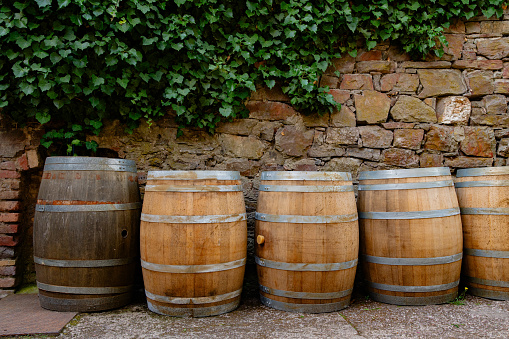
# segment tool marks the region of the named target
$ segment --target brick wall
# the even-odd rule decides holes
[[[424,61],[413,60],[392,43],[381,44],[371,51],[359,51],[357,58],[347,57],[337,59],[320,80],[320,84],[329,86],[334,97],[343,107],[338,111],[321,115],[316,112],[297,112],[279,88],[258,88],[247,104],[250,111],[249,118],[221,124],[213,136],[199,130],[187,129],[182,137],[176,138],[177,128],[170,116],[150,126],[144,124],[131,135],[125,135],[117,120],[107,122],[101,135],[92,137],[103,149],[99,154],[113,155],[137,161],[141,179],[150,170],[236,170],[241,172],[248,211],[250,252],[253,244],[253,213],[256,207],[260,172],[270,170],[348,171],[357,178],[359,171],[383,169],[448,166],[454,171],[458,168],[507,165],[509,154],[509,115],[507,106],[509,93],[509,15],[500,20],[476,17],[467,22],[457,22],[448,29],[446,36],[450,44],[442,58],[430,57]],[[37,130],[4,128],[0,132],[0,288],[12,288],[16,282],[16,254],[23,229],[30,233],[31,221],[32,205],[37,192],[35,188],[29,189],[26,197],[19,198],[24,186],[34,186],[41,163],[37,157]],[[23,242],[20,247],[29,248],[29,242]],[[334,74],[335,68],[341,72],[340,77]]]

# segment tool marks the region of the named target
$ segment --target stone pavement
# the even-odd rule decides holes
[[[360,293],[356,292],[350,306],[339,312],[316,314],[303,314],[278,311],[262,305],[251,290],[242,300],[240,307],[234,311],[220,316],[205,318],[178,318],[162,316],[149,311],[140,292],[134,303],[121,309],[106,312],[84,313],[79,315],[67,326],[57,338],[197,338],[470,338],[509,338],[509,301],[497,301],[475,297],[468,295],[457,304],[450,304],[426,306],[396,306],[375,302]]]

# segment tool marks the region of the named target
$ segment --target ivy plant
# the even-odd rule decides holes
[[[356,56],[359,40],[368,51],[381,42],[389,39],[400,43],[405,50],[415,56],[424,56],[432,52],[440,56],[446,43],[443,33],[444,27],[457,18],[470,18],[481,13],[488,17],[503,16],[504,0],[461,0],[455,1],[436,0],[406,1],[381,0],[359,1],[337,0],[221,0],[0,0],[0,105],[2,112],[20,122],[37,121],[41,124],[51,123],[41,143],[48,148],[53,143],[66,145],[67,153],[77,146],[95,150],[97,146],[94,142],[85,142],[87,134],[99,134],[105,119],[119,119],[125,123],[127,133],[136,128],[142,118],[152,121],[172,111],[180,126],[201,127],[212,133],[219,120],[247,117],[245,105],[252,91],[261,85],[271,88],[279,83],[296,109],[305,114],[321,114],[332,111],[337,105],[327,87],[319,87],[319,79],[328,67],[332,59],[347,54]]]

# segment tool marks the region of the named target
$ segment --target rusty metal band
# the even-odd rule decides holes
[[[485,298],[499,300],[509,300],[509,292],[499,291],[490,290],[479,288],[473,287],[469,287],[468,292],[473,295]]]
[[[502,167],[478,168],[463,169],[459,169],[457,172],[456,177],[482,176],[497,175],[505,175],[509,174],[509,167],[504,166]]]
[[[459,253],[454,255],[448,256],[439,257],[421,258],[398,258],[382,257],[367,255],[362,255],[362,257],[365,262],[378,264],[389,265],[417,266],[426,265],[434,265],[447,264],[459,261],[462,259],[463,253]]]
[[[63,267],[82,268],[103,267],[120,266],[129,264],[134,262],[135,258],[131,257],[132,258],[109,259],[87,260],[64,260],[50,259],[42,258],[34,256],[34,263],[41,265],[55,267]]]
[[[357,212],[355,213],[344,215],[321,215],[313,216],[291,215],[277,215],[255,212],[255,219],[261,221],[281,223],[300,223],[313,224],[336,223],[341,223],[354,221],[358,220]]]
[[[147,180],[209,180],[240,180],[241,178],[239,171],[149,171],[147,176]]]
[[[51,292],[63,293],[72,294],[111,294],[131,292],[133,285],[114,287],[81,287],[61,286],[53,285],[37,282],[37,285],[39,289]]]
[[[500,251],[486,250],[474,249],[464,248],[463,251],[465,255],[494,258],[503,259],[509,259],[509,251]]]
[[[255,255],[255,261],[259,266],[276,269],[290,271],[314,271],[319,272],[326,271],[324,272],[343,270],[353,268],[357,266],[358,258],[350,261],[338,263],[322,263],[318,264],[304,263],[291,263],[274,261],[257,257]]]
[[[44,172],[51,171],[109,171],[126,172],[130,172],[137,173],[137,169],[136,166],[111,165],[91,164],[82,163],[84,164],[46,164],[44,167]]]
[[[446,176],[451,175],[449,167],[435,167],[433,168],[404,169],[396,170],[365,171],[359,173],[359,180],[382,179],[411,178],[420,177],[425,177]]]
[[[390,304],[407,306],[422,305],[426,305],[439,304],[446,303],[453,300],[457,297],[457,291],[447,294],[435,296],[421,297],[406,297],[385,295],[372,292],[369,293],[373,300],[381,302]]]
[[[374,191],[397,190],[422,189],[436,188],[449,187],[455,186],[452,180],[448,180],[446,181],[422,182],[413,183],[391,184],[364,185],[358,185],[358,191]]]
[[[286,311],[292,312],[309,313],[324,313],[333,312],[341,310],[345,308],[350,304],[350,300],[344,300],[339,302],[322,304],[299,304],[289,303],[273,300],[262,295],[260,295],[261,302],[266,306],[276,309]]]
[[[419,286],[397,285],[392,285],[376,283],[372,282],[368,282],[369,287],[376,289],[388,291],[399,292],[406,292],[410,293],[419,292],[434,292],[447,290],[453,288],[458,287],[460,280],[450,283],[446,284],[423,286]]]
[[[281,290],[276,289],[267,287],[259,284],[260,291],[269,294],[288,298],[303,299],[332,299],[341,298],[352,294],[353,289],[344,290],[344,291],[324,293],[308,292],[300,292]]]
[[[135,160],[130,160],[114,158],[94,157],[72,156],[56,156],[54,157],[48,157],[45,162],[45,164],[87,164],[110,165],[135,166],[136,166]]]
[[[242,191],[242,185],[205,185],[187,186],[165,185],[146,185],[145,191],[148,192],[190,192],[188,193],[195,192],[237,192]]]
[[[461,214],[466,215],[509,215],[509,208],[461,208]]]
[[[136,203],[112,204],[75,205],[51,205],[37,204],[35,210],[38,212],[94,212],[115,211],[119,211],[140,209],[142,206],[142,202],[134,202]]]
[[[433,210],[421,211],[397,212],[359,212],[359,219],[371,219],[390,220],[399,219],[397,220],[416,219],[439,218],[444,217],[454,216],[460,214],[460,208],[452,208],[448,209]]]
[[[269,192],[299,192],[322,193],[349,192],[353,192],[353,185],[349,185],[339,186],[335,185],[325,186],[296,186],[274,185],[260,185],[259,188],[260,191]]]
[[[474,181],[456,182],[455,185],[456,188],[477,187],[505,187],[509,186],[509,180],[498,180],[496,181]]]
[[[167,273],[205,273],[216,272],[234,269],[245,266],[246,258],[244,258],[239,260],[223,263],[204,265],[168,265],[158,264],[147,262],[141,259],[141,264],[142,268],[152,271]]]
[[[82,312],[99,311],[121,307],[129,303],[132,297],[131,293],[125,293],[112,296],[93,298],[70,299],[49,297],[42,294],[38,296],[41,306],[48,309],[56,311]]]
[[[145,289],[146,297],[150,299],[155,301],[173,304],[183,305],[190,304],[202,304],[213,303],[222,301],[237,297],[241,295],[242,289],[237,290],[229,293],[224,294],[205,297],[191,297],[187,298],[177,297],[173,297],[157,295],[150,292]]]
[[[242,221],[247,219],[246,213],[237,214],[231,215],[198,215],[180,216],[176,215],[172,216],[168,215],[155,215],[141,213],[141,221],[149,222],[154,223],[172,223],[195,224],[218,223],[225,223]]]
[[[500,287],[509,288],[509,281],[492,280],[488,280],[474,277],[464,276],[462,277],[466,282],[471,283],[483,285],[496,287]]]
[[[226,313],[231,311],[237,308],[240,302],[240,298],[230,303],[214,306],[198,308],[183,308],[173,307],[158,305],[154,304],[147,300],[149,310],[153,312],[158,314],[171,316],[182,317],[204,317],[217,315]]]
[[[281,180],[298,181],[302,180],[317,181],[351,181],[352,177],[351,173],[345,172],[324,172],[302,171],[266,171],[261,173],[261,180],[269,181],[272,180]]]

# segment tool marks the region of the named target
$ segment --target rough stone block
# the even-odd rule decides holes
[[[377,72],[384,73],[390,73],[395,71],[396,67],[397,66],[395,62],[389,61],[384,61],[378,60],[376,61],[363,61],[357,62],[356,67],[358,72],[361,73]]]
[[[509,63],[504,63],[503,69],[502,72],[502,77],[506,79],[509,78]]]
[[[369,51],[362,51],[358,52],[358,54],[356,58],[356,61],[369,61],[382,60],[382,51],[380,50],[373,50]]]
[[[393,119],[397,121],[408,122],[437,122],[436,114],[434,109],[427,105],[419,99],[414,97],[408,96],[400,96],[391,110],[391,115]]]
[[[493,73],[492,71],[485,71],[478,70],[471,72],[466,75],[466,80],[468,84],[470,92],[469,94],[474,97],[477,96],[493,94],[494,90]]]
[[[256,91],[251,93],[250,100],[255,101],[263,101],[267,100],[270,101],[289,102],[290,100],[288,96],[282,92],[281,86],[276,85],[271,89],[265,86],[262,86],[256,89]]]
[[[15,171],[16,169],[16,163],[13,161],[4,161],[0,163],[0,170],[8,170]]]
[[[444,52],[445,54],[443,58],[446,57],[447,60],[456,60],[461,58],[461,54],[463,49],[463,45],[465,40],[465,35],[463,34],[445,34],[446,39],[448,42],[448,46],[444,46]]]
[[[359,131],[357,127],[345,127],[343,128],[328,128],[326,136],[326,143],[336,145],[357,145],[359,138]]]
[[[499,143],[497,153],[498,156],[507,157],[509,156],[509,138],[502,138]]]
[[[340,158],[334,158],[332,159],[324,165],[323,170],[324,171],[346,172],[350,172],[352,174],[353,178],[357,178],[359,169],[362,163],[362,160],[354,158],[342,157]]]
[[[255,159],[260,159],[268,146],[266,143],[253,136],[246,137],[226,134],[221,134],[218,139],[221,145],[224,153],[231,156],[240,158]]]
[[[329,92],[334,98],[335,101],[339,103],[343,104],[348,100],[350,99],[351,92],[348,90],[335,89],[331,89]]]
[[[325,73],[328,74],[333,74],[337,71],[338,71],[342,74],[346,74],[351,73],[354,71],[355,63],[355,59],[348,55],[345,55],[344,57],[338,58],[333,59],[330,66],[328,68]]]
[[[319,169],[316,165],[316,161],[313,159],[302,159],[297,161],[293,161],[293,159],[289,159],[285,162],[284,166],[285,170],[298,171],[316,171]]]
[[[402,50],[403,49],[396,45],[391,45],[388,50],[387,53],[388,60],[396,61],[397,62],[410,61],[411,59],[410,55]]]
[[[330,116],[329,112],[324,114],[318,114],[302,115],[303,123],[306,127],[328,127],[329,125]]]
[[[479,127],[470,127],[464,127],[465,138],[461,141],[460,146],[461,151],[467,155],[475,156],[480,157],[493,157],[495,152],[496,142],[495,137],[493,131],[487,128]]]
[[[457,168],[468,168],[487,167],[491,167],[493,163],[494,159],[492,158],[480,158],[460,156],[453,158],[446,158],[444,165],[448,167]]]
[[[15,276],[16,274],[16,266],[0,266],[0,276]]]
[[[280,102],[271,102],[255,101],[251,101],[246,104],[247,109],[250,111],[250,118],[262,120],[284,120],[290,117],[297,115],[297,113],[290,105]]]
[[[314,145],[309,149],[307,153],[309,157],[317,158],[340,157],[345,155],[345,149],[340,147],[335,146],[330,144],[326,144],[322,145]]]
[[[369,160],[372,161],[380,161],[381,157],[381,152],[379,149],[361,148],[348,148],[346,151],[346,155],[347,157],[351,157]]]
[[[276,144],[276,149],[282,152],[287,155],[292,156],[301,156],[306,154],[308,148],[312,145],[314,137],[314,130],[308,130],[303,126],[293,125],[289,125],[280,129],[276,134],[275,140]]]
[[[260,164],[256,161],[245,159],[230,159],[226,161],[226,169],[232,171],[239,171],[241,175],[249,178],[253,177],[257,175],[260,169]]]
[[[456,61],[455,61],[452,67],[454,68],[461,69],[471,69],[492,70],[501,70],[503,67],[503,61],[501,60],[458,60]]]
[[[0,278],[0,288],[9,288],[17,286],[18,281],[16,280],[18,279],[11,277],[7,277],[9,278]]]
[[[471,104],[469,99],[465,97],[459,96],[452,96],[438,99],[436,111],[438,120],[438,123],[445,124],[460,124],[464,125],[468,124],[471,112]]]
[[[0,179],[14,179],[19,178],[22,176],[17,171],[5,170],[0,170]]]
[[[442,61],[422,62],[407,61],[402,63],[400,66],[402,68],[423,69],[441,69],[450,68],[451,66],[451,62],[447,61]]]
[[[459,19],[452,23],[451,23],[449,27],[448,28],[444,28],[444,33],[465,33],[466,31],[465,23],[463,20],[459,20]]]
[[[421,145],[424,135],[424,129],[399,129],[394,131],[394,147],[403,148],[413,149],[415,150],[420,149]]]
[[[393,138],[393,132],[382,128],[378,126],[360,126],[359,129],[363,147],[372,148],[387,148],[391,146]]]
[[[17,130],[0,131],[0,156],[10,158],[14,157],[17,153],[23,150],[26,144],[26,140],[24,132],[22,130],[16,129]]]
[[[388,123],[383,123],[382,126],[386,129],[390,130],[399,129],[410,129],[414,128],[415,124],[416,123],[412,123],[394,122],[386,122]]]
[[[331,114],[331,126],[334,127],[355,127],[356,125],[356,118],[355,113],[352,112],[350,108],[345,105],[342,105],[341,109],[339,112],[337,111]]]
[[[470,119],[470,124],[473,125],[498,126],[496,127],[509,127],[509,116],[507,115],[491,115],[485,114],[483,115],[472,115]]]
[[[350,90],[372,90],[374,89],[372,76],[368,74],[344,74],[342,80],[341,84],[339,89]]]
[[[223,122],[219,124],[216,129],[216,132],[221,133],[240,135],[248,136],[248,135],[252,134],[253,128],[257,125],[258,121],[253,119],[237,119],[231,122]]]
[[[493,92],[497,94],[504,94],[509,95],[509,79],[496,79],[494,83],[494,88]]]
[[[15,200],[19,199],[20,196],[20,192],[18,191],[12,191],[8,190],[2,191],[4,190],[0,189],[0,200]]]
[[[456,152],[458,149],[458,141],[454,137],[454,130],[452,127],[438,126],[433,126],[426,135],[425,149],[441,151],[446,152]]]
[[[417,74],[399,73],[395,73],[384,75],[381,79],[381,91],[384,92],[394,91],[403,92],[413,92],[417,91],[419,84],[419,78]]]
[[[320,80],[320,87],[329,87],[329,89],[334,89],[338,88],[339,82],[340,80],[341,79],[336,76],[323,75]]]
[[[509,137],[509,129],[497,129],[499,130],[494,130],[495,137],[498,139],[505,138]]]
[[[25,153],[18,158],[16,162],[18,170],[25,171],[29,169],[28,160],[26,153]]]
[[[501,59],[509,56],[509,37],[501,37],[503,38],[487,39],[479,39],[477,43],[477,53],[486,57],[489,59]]]
[[[363,91],[363,95],[354,95],[355,106],[356,110],[357,121],[361,122],[365,122],[369,124],[377,123],[386,122],[387,118],[390,108],[391,102],[389,97],[385,94],[374,91]]]
[[[15,257],[15,248],[13,247],[0,246],[0,259],[11,259]]]
[[[392,148],[390,149],[386,149],[382,151],[382,160],[385,164],[401,167],[408,167],[406,168],[415,167],[419,167],[419,158],[414,151],[404,149]]]
[[[489,95],[484,97],[482,101],[487,114],[503,114],[507,113],[507,98],[503,95]]]
[[[439,154],[424,153],[420,155],[420,167],[442,167],[443,165],[443,155]]]
[[[462,95],[468,90],[463,80],[462,74],[459,70],[447,69],[419,69],[417,72],[420,78],[423,89],[418,96],[421,98],[450,95]]]
[[[20,202],[18,201],[0,201],[0,212],[6,212],[19,211],[20,209]]]
[[[272,141],[274,140],[275,132],[283,125],[279,122],[269,121],[260,121],[253,129],[253,134],[260,137],[262,139],[268,141]]]
[[[17,265],[16,264],[16,259],[0,259],[0,267],[13,266]]]
[[[466,33],[469,34],[473,34],[480,33],[481,31],[480,26],[480,22],[466,22],[465,25]]]

